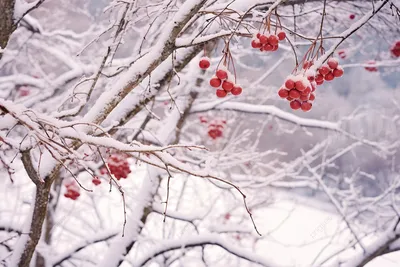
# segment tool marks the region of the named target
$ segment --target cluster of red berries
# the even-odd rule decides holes
[[[286,98],[290,103],[290,107],[295,110],[302,109],[303,111],[307,111],[311,110],[312,106],[312,102],[315,98],[314,92],[316,88],[315,82],[311,82],[301,75],[297,75],[295,76],[289,76],[286,80],[284,84],[278,92],[278,95],[282,98]]]
[[[337,59],[333,58],[329,58],[327,62],[327,63],[322,66],[317,70],[318,74],[315,77],[315,81],[317,85],[321,85],[324,81],[331,81],[335,78],[341,77],[344,73],[343,69],[339,66],[339,63]],[[312,76],[308,76],[311,81],[314,79],[310,78]]]
[[[233,78],[234,76],[224,67],[220,68],[218,68],[215,74],[210,80],[210,85],[215,88],[217,88],[216,93],[217,96],[221,98],[225,97],[229,92],[233,95],[240,95],[242,92],[242,88],[234,83]]]
[[[207,118],[203,116],[200,116],[199,118],[201,123],[206,124],[208,124],[208,136],[214,140],[218,138],[222,137],[223,133],[224,126],[226,125],[226,120],[212,120],[209,124]]]
[[[373,72],[377,72],[378,70],[378,68],[376,66],[376,62],[373,60],[371,60],[366,63],[367,64],[370,66],[366,66],[365,69],[368,71]]]
[[[309,111],[312,107],[312,103],[315,99],[315,92],[317,85],[321,85],[325,81],[332,81],[334,78],[341,77],[344,73],[343,69],[339,66],[338,60],[334,58],[329,58],[326,64],[317,69],[317,74],[309,69],[314,65],[313,61],[304,61],[303,66],[303,70],[305,75],[300,74],[293,76],[289,76],[282,87],[278,92],[278,95],[282,98],[286,98],[290,103],[290,107],[295,110],[300,109],[304,111]]]
[[[392,55],[393,56],[397,58],[398,57],[400,57],[400,41],[397,41],[391,48],[390,50]]]
[[[65,182],[65,186],[67,191],[64,195],[64,197],[69,198],[73,200],[76,200],[80,195],[79,190],[80,192],[80,189],[76,182],[72,180],[66,183]]]
[[[107,163],[108,166],[110,170],[111,174],[113,174],[117,180],[120,180],[121,178],[126,179],[131,171],[129,164],[127,160],[127,156],[124,154],[113,154],[108,158]],[[103,175],[108,173],[106,167],[102,167],[99,172]]]
[[[280,31],[275,35],[276,34],[267,35],[259,33],[255,34],[251,42],[251,46],[255,49],[259,49],[261,51],[267,51],[265,52],[272,51],[276,51],[279,47],[279,41],[283,41],[286,37],[286,33],[284,31]]]
[[[234,83],[233,78],[234,76],[225,68],[227,67],[221,67],[216,70],[215,76],[213,76],[210,80],[210,85],[215,88],[217,88],[216,93],[217,96],[221,98],[226,96],[229,92],[233,95],[240,95],[242,92],[242,88]],[[199,62],[199,67],[204,70],[208,69],[210,66],[210,59],[207,57],[202,57]]]

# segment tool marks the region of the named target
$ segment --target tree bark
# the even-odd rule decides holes
[[[17,25],[16,25],[13,17],[14,11],[15,0],[0,0],[0,48],[3,49],[7,46],[10,37],[17,27]],[[2,57],[2,53],[0,53],[0,61]]]
[[[33,254],[42,234],[42,229],[43,223],[46,217],[50,190],[52,184],[59,171],[59,168],[55,169],[47,178],[46,176],[45,182],[41,182],[41,180],[34,167],[31,160],[30,151],[23,151],[22,154],[22,161],[26,171],[31,179],[36,185],[36,191],[35,202],[31,205],[34,205],[32,217],[31,216],[30,228],[27,241],[23,245],[24,247],[22,251],[21,255],[15,255],[15,259],[12,261],[16,263],[15,266],[22,267],[29,267]]]

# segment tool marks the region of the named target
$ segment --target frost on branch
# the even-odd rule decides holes
[[[399,68],[396,1],[298,1],[198,0],[182,1],[108,1],[80,0],[62,1],[18,0],[0,15],[0,42],[0,200],[0,231],[0,265],[32,267],[49,266],[231,266],[372,266],[399,250],[398,210],[399,170],[398,72]]]

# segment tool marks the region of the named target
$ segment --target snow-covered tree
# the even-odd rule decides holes
[[[400,219],[399,199],[400,178],[399,143],[400,4],[398,0],[365,1],[347,0],[113,0],[0,0],[0,263],[5,266],[31,267],[70,266],[352,266],[364,266],[400,249]],[[316,211],[328,217],[318,221],[312,216]]]

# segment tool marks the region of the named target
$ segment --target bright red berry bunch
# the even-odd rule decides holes
[[[76,200],[80,195],[79,190],[80,192],[80,189],[76,182],[72,180],[64,184],[66,188],[67,192],[64,195],[64,197],[69,198],[72,200]]]
[[[242,89],[240,86],[236,85],[234,81],[234,76],[225,68],[227,67],[219,67],[216,71],[215,76],[212,77],[209,82],[212,87],[217,88],[216,93],[218,97],[222,98],[226,96],[230,93],[233,95],[239,95],[242,93]]]
[[[378,70],[376,66],[376,62],[373,60],[371,60],[366,63],[367,64],[371,66],[367,66],[364,68],[368,71],[373,72],[377,72]]]
[[[283,31],[279,31],[276,35],[274,34],[268,34],[256,33],[251,42],[251,46],[255,49],[260,49],[258,50],[268,52],[270,51],[274,51],[278,50],[279,46],[279,42],[284,40],[286,37],[286,33]]]
[[[328,62],[322,66],[317,70],[317,74],[315,77],[315,81],[317,85],[321,85],[324,81],[331,81],[335,78],[341,77],[344,73],[343,69],[339,66],[339,61],[335,58],[330,58],[326,61]]]
[[[400,57],[400,41],[397,41],[391,48],[390,50],[392,55],[393,56],[397,58],[398,57]]]
[[[126,179],[131,172],[129,164],[127,160],[127,156],[124,154],[113,154],[108,158],[107,163],[108,166],[110,170],[111,174],[113,174],[117,180],[120,180],[121,178]],[[104,166],[100,169],[100,173],[104,175],[105,174],[107,174],[107,170]]]
[[[208,136],[214,140],[223,136],[223,131],[226,124],[226,120],[214,120],[213,122],[212,120],[208,126]]]
[[[315,93],[316,85],[314,81],[310,82],[307,78],[302,75],[290,75],[286,80],[284,84],[278,92],[279,97],[287,99],[290,103],[290,107],[294,110],[300,109],[306,112],[307,111],[311,110],[312,106],[312,102],[315,98]]]

